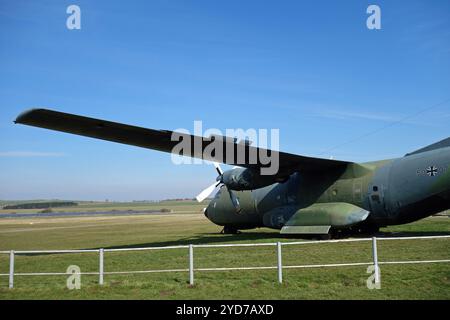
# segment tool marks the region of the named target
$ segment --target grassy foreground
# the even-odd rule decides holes
[[[326,268],[288,269],[283,270],[284,284],[277,284],[277,270],[221,271],[201,271],[195,273],[195,286],[188,286],[188,272],[123,275],[105,275],[105,286],[98,286],[98,275],[81,275],[81,290],[67,290],[66,285],[67,276],[15,276],[15,289],[8,289],[8,276],[0,276],[0,299],[450,299],[450,263],[435,264],[381,265],[382,287],[379,291],[366,288],[367,266]],[[179,214],[136,216],[0,219],[0,250],[12,250],[114,248],[195,244],[294,241],[294,239],[279,237],[277,230],[263,229],[247,231],[240,235],[220,235],[220,227],[211,224],[196,208]],[[358,262],[371,262],[371,244],[367,242],[351,243],[297,245],[283,247],[283,265]],[[117,271],[163,269],[184,269],[188,267],[188,253],[186,249],[174,249],[142,252],[121,252],[105,253],[105,271]],[[275,247],[254,247],[250,248],[195,248],[195,268],[251,266],[276,266]],[[379,261],[450,259],[449,239],[421,240],[379,241]],[[98,253],[85,253],[78,254],[17,255],[15,272],[65,272],[69,265],[78,265],[82,272],[98,272]],[[391,227],[382,230],[396,236],[450,234],[450,218],[445,217],[432,217],[407,225]],[[0,258],[0,273],[8,273],[8,255],[2,254]]]

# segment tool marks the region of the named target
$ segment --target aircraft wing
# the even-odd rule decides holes
[[[200,137],[181,133],[177,133],[179,138],[175,141],[171,140],[174,131],[149,129],[125,124],[44,109],[31,109],[20,114],[14,122],[17,123],[59,131],[125,144],[166,152],[173,153],[174,147],[179,143],[180,139],[191,139],[191,149],[177,154],[227,164],[250,168],[255,168],[267,166],[266,161],[260,157],[260,151],[273,157],[277,152],[279,156],[279,171],[278,176],[286,176],[296,171],[309,172],[321,172],[332,169],[344,169],[350,162],[307,157],[288,153],[269,150],[252,146],[245,143],[238,142],[233,138],[218,136],[213,136],[215,140],[219,139],[223,145],[223,155],[204,155],[203,151],[212,142],[211,138]],[[237,153],[238,147],[244,148],[246,153],[246,162],[238,164]],[[248,155],[257,152],[257,162],[249,163]],[[233,156],[226,157],[229,150],[233,150]]]

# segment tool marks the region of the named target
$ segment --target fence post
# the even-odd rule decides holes
[[[380,278],[378,261],[377,248],[377,242],[376,237],[373,237],[372,240],[372,249],[373,259],[375,271],[375,284],[380,284]]]
[[[189,246],[189,283],[190,285],[194,285],[194,269],[193,252],[193,246],[191,243]]]
[[[277,242],[277,260],[278,278],[278,282],[281,284],[283,280],[282,269],[282,261],[281,246],[281,242]]]
[[[9,277],[9,287],[11,290],[14,286],[14,257],[15,255],[14,250],[11,250],[10,253],[10,260]]]
[[[100,249],[99,250],[99,285],[103,285],[104,281],[104,249],[102,248]]]

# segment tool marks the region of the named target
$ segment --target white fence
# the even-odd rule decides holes
[[[278,282],[282,284],[283,278],[283,269],[308,268],[315,268],[338,267],[353,266],[374,265],[375,284],[380,283],[379,265],[384,264],[411,264],[434,263],[449,263],[450,259],[438,260],[418,260],[396,261],[379,261],[377,251],[377,241],[410,240],[445,239],[450,238],[450,234],[445,236],[405,237],[360,238],[356,239],[328,240],[312,241],[288,242],[264,243],[236,244],[211,244],[187,245],[156,247],[109,249],[66,250],[14,251],[0,251],[0,254],[9,254],[9,273],[0,275],[9,277],[9,288],[14,288],[14,276],[46,276],[69,275],[66,273],[57,272],[37,273],[15,273],[14,269],[15,255],[22,254],[47,254],[70,253],[90,253],[94,252],[99,254],[99,272],[80,272],[79,275],[99,275],[98,281],[99,285],[104,285],[104,275],[156,273],[171,272],[189,272],[189,284],[194,285],[194,272],[211,271],[252,270],[258,270],[277,269],[277,274]],[[372,261],[368,262],[324,264],[302,265],[282,265],[282,246],[322,244],[345,242],[363,242],[372,241]],[[104,252],[111,252],[163,250],[176,249],[182,249],[184,248],[189,250],[188,268],[182,269],[147,270],[135,271],[126,271],[104,272]],[[203,268],[194,268],[194,248],[213,248],[236,247],[255,247],[257,246],[271,246],[276,247],[277,255],[277,266],[245,267]]]

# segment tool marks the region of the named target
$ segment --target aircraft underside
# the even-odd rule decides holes
[[[431,215],[445,210],[450,209],[450,197],[446,194],[432,196],[412,204],[403,207],[388,216],[378,215],[372,214],[368,211],[353,205],[345,203],[331,203],[315,204],[309,207],[298,210],[285,222],[283,222],[282,214],[283,210],[280,208],[276,208],[264,214],[262,224],[225,224],[222,233],[227,234],[238,234],[240,230],[245,230],[264,227],[280,230],[280,235],[305,237],[306,236],[318,236],[323,239],[349,236],[358,234],[371,235],[379,232],[380,227],[385,227],[389,225],[395,225],[407,223],[422,219]]]

